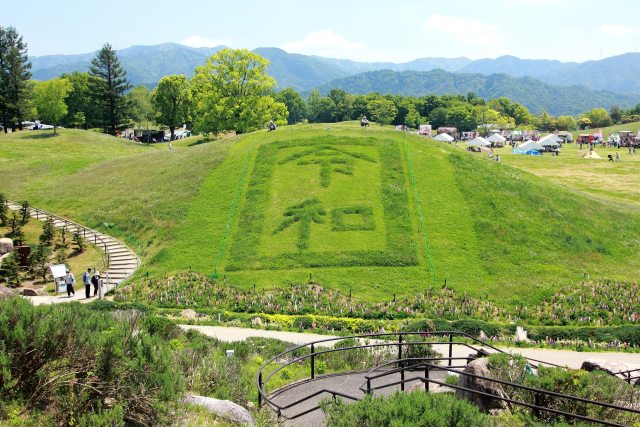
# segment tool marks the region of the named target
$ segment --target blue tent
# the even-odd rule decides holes
[[[515,154],[519,154],[537,156],[541,156],[541,154],[539,151],[535,150],[525,150],[518,148],[513,148],[512,153]]]

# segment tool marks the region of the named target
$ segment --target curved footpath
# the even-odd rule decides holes
[[[268,390],[271,401],[284,408],[281,414],[285,417],[300,416],[294,419],[285,419],[283,423],[284,427],[320,427],[325,425],[325,416],[322,411],[311,410],[323,400],[331,397],[334,390],[359,399],[363,397],[363,392],[359,387],[366,383],[365,371],[361,371],[322,376],[293,383],[276,390]],[[582,352],[564,350],[521,348],[502,348],[502,350],[523,355],[525,357],[572,368],[579,368],[584,360],[596,358],[624,364],[630,369],[640,368],[640,354],[620,353]],[[222,341],[230,342],[241,341],[251,337],[274,338],[300,345],[327,338],[338,338],[334,336],[278,331],[272,331],[235,327],[180,325],[183,330],[193,329]],[[375,380],[374,386],[379,387],[386,383],[387,388],[375,391],[375,395],[386,395],[399,389],[396,383],[400,378],[398,373]],[[407,380],[416,379],[406,384],[406,390],[423,389],[423,385],[418,379],[422,372],[409,371],[404,375]],[[468,347],[454,345],[452,355],[456,357],[467,357],[471,351]],[[444,381],[447,372],[435,370],[429,377]],[[448,354],[448,344],[435,344],[433,348],[443,354]],[[432,386],[432,392],[446,391],[446,387]],[[308,400],[299,403],[300,396],[309,396]],[[317,344],[318,347],[335,344],[331,342]],[[346,401],[342,396],[337,398]],[[303,413],[310,410],[313,412]]]
[[[640,368],[640,353],[602,352],[581,352],[569,350],[562,350],[539,348],[500,348],[503,350],[515,354],[519,354],[525,357],[577,369],[581,367],[583,360],[596,358],[613,362],[627,364],[634,368]],[[278,331],[263,330],[237,327],[185,325],[180,325],[184,330],[194,329],[208,336],[227,342],[242,341],[251,337],[261,337],[278,339],[295,344],[303,344],[318,340],[330,338],[335,338],[337,336]],[[469,349],[456,346],[453,352],[453,357],[466,357],[469,353]],[[444,345],[440,351],[444,354]]]
[[[36,208],[30,208],[30,217],[43,221],[48,217],[52,217],[57,228],[65,227],[71,233],[80,232],[88,243],[93,244],[105,253],[107,257],[107,268],[100,274],[104,280],[105,293],[113,289],[133,274],[140,264],[139,259],[135,253],[122,242],[110,236],[88,228],[69,220]],[[74,301],[86,302],[95,300],[95,298],[85,298],[84,288],[81,277],[81,273],[75,272],[76,279],[75,296],[69,297],[65,294],[40,296],[26,296],[34,305],[60,303]],[[19,211],[21,207],[17,202],[8,201],[7,205],[11,210]]]

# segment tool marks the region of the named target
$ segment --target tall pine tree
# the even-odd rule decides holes
[[[22,129],[22,123],[26,114],[28,98],[27,94],[28,82],[31,77],[31,64],[28,59],[27,46],[14,27],[0,27],[0,118],[5,134],[8,129]]]
[[[92,90],[92,95],[99,108],[103,126],[105,133],[115,135],[118,128],[124,123],[126,116],[126,101],[125,94],[131,87],[126,77],[126,72],[122,68],[114,49],[107,43],[102,48],[93,60],[92,60],[89,73],[91,77],[90,81]]]

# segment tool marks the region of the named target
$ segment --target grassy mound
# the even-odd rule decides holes
[[[190,270],[206,274],[217,273],[219,280],[242,287],[274,288],[310,279],[326,287],[346,292],[363,301],[381,301],[442,285],[502,304],[532,303],[552,294],[559,286],[596,272],[614,279],[630,279],[638,270],[640,215],[613,208],[510,166],[489,161],[448,146],[384,128],[361,129],[350,122],[332,125],[295,126],[268,133],[263,131],[219,141],[194,140],[169,150],[163,145],[144,147],[81,131],[62,131],[60,137],[30,139],[31,133],[0,137],[0,173],[9,179],[3,190],[10,199],[28,199],[33,205],[62,214],[141,246],[145,263],[137,275],[161,275]]]

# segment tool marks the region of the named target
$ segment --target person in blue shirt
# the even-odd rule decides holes
[[[88,268],[86,272],[85,271],[82,277],[83,281],[85,285],[85,295],[87,299],[90,298],[91,282],[91,273],[92,269]]]

